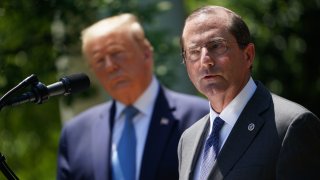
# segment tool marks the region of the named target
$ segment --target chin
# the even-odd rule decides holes
[[[208,83],[210,84],[202,85],[201,87],[201,91],[199,91],[205,94],[212,94],[214,92],[215,94],[220,92],[224,92],[226,91],[226,87],[223,84],[219,83]]]

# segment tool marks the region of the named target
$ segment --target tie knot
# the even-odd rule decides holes
[[[224,122],[220,117],[216,117],[213,122],[212,131],[213,132],[218,133],[222,127],[224,123]]]
[[[126,117],[126,119],[131,119],[139,112],[135,107],[130,105],[131,106],[127,106],[124,110],[124,113]]]

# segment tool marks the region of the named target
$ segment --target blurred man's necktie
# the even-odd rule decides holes
[[[124,126],[121,137],[119,143],[117,147],[117,151],[118,163],[117,161],[116,163],[114,158],[112,159],[113,169],[113,179],[120,180],[122,179],[127,180],[135,180],[136,168],[136,136],[133,121],[134,116],[138,113],[138,110],[132,106],[127,106],[124,111],[125,117],[125,121]]]

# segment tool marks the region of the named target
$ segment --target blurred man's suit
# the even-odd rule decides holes
[[[58,162],[58,179],[65,179],[80,180],[78,179],[102,180],[111,179],[111,140],[112,130],[116,108],[114,100],[109,102],[96,106],[82,113],[70,121],[64,126],[61,137],[60,144]],[[178,179],[178,168],[177,147],[179,139],[183,131],[203,116],[208,113],[208,102],[193,96],[183,94],[171,91],[160,86],[156,99],[145,145],[142,158],[139,180],[147,180],[160,179],[165,180]]]

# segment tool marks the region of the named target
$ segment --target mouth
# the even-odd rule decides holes
[[[120,78],[118,79],[113,79],[108,83],[110,87],[114,90],[118,91],[120,90],[124,90],[128,88],[131,88],[131,84],[130,81],[129,81],[125,79],[120,79]]]
[[[126,77],[120,74],[108,74],[107,78],[105,79],[108,83],[113,84],[115,85],[120,83],[124,81],[126,81]]]
[[[218,77],[218,75],[208,74],[206,75],[205,75],[200,79],[206,79],[204,80],[209,79],[213,79]]]
[[[201,81],[205,83],[219,83],[221,80],[222,76],[221,76],[217,74],[206,74],[202,76],[200,80]]]
[[[206,75],[202,78],[207,79],[214,77],[214,75]]]
[[[127,80],[127,79],[121,76],[116,76],[118,77],[114,77],[110,79],[110,83],[111,82],[114,84],[121,84],[126,82]]]

